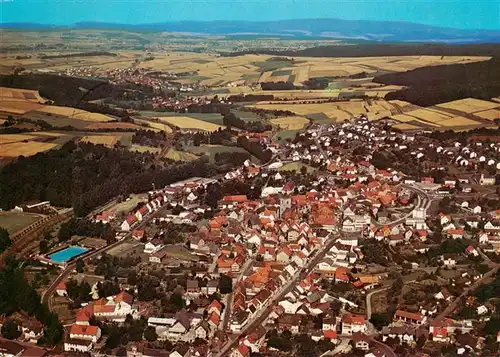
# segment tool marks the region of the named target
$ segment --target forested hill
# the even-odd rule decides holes
[[[472,44],[454,45],[448,44],[416,43],[412,44],[404,43],[366,43],[354,45],[344,46],[340,45],[322,46],[293,51],[279,51],[265,50],[241,52],[225,53],[222,55],[229,56],[237,56],[247,54],[264,54],[280,56],[299,57],[367,57],[390,56],[413,56],[418,55],[441,56],[483,56],[500,57],[500,44],[487,43],[481,44]]]
[[[390,85],[399,85],[408,87],[408,88],[387,94],[384,99],[390,100],[397,99],[407,101],[420,106],[430,106],[441,103],[470,97],[487,100],[500,96],[500,56],[487,61],[464,64],[459,64],[425,67],[405,72],[385,74],[374,78],[374,82]]]
[[[154,157],[147,153],[137,153],[124,150],[109,149],[104,147],[91,144],[68,142],[60,150],[53,150],[26,158],[21,158],[0,169],[0,209],[10,209],[23,202],[31,200],[49,200],[55,206],[69,207],[73,206],[77,215],[83,215],[112,198],[122,194],[145,192],[151,189],[153,182],[157,188],[174,182],[192,177],[209,177],[217,174],[219,170],[226,169],[209,164],[208,160],[201,159],[185,164],[172,162],[166,165],[155,165]]]

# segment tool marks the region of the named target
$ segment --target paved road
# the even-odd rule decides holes
[[[309,273],[313,271],[316,266],[332,247],[339,236],[337,235],[331,234],[326,243],[303,268],[298,270],[291,280],[278,290],[274,295],[256,314],[250,322],[248,322],[239,334],[242,336],[251,332],[258,326],[262,324],[269,315],[271,311],[271,306],[278,301],[295,287],[296,283],[301,279],[304,279]],[[231,349],[237,345],[240,336],[230,339],[226,345],[222,349],[216,357],[223,357],[227,355]]]
[[[128,232],[122,240],[116,242],[96,250],[95,250],[81,258],[84,261],[88,260],[114,248],[122,243],[122,242],[131,237],[133,230],[143,228],[150,221],[161,213],[167,209],[166,204],[157,211],[145,217],[141,223],[133,228],[130,232]],[[50,298],[54,293],[58,285],[67,278],[70,274],[75,268],[76,264],[76,260],[71,263],[69,263],[66,267],[60,274],[45,291],[42,296],[42,303],[46,303],[49,305],[49,309],[51,309]]]

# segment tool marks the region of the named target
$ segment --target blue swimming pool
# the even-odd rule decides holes
[[[89,250],[87,249],[82,247],[76,246],[71,246],[69,247],[61,250],[48,256],[49,259],[56,263],[64,263],[75,257],[76,257],[85,253]]]

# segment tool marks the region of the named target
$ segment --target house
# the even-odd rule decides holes
[[[495,185],[496,181],[496,178],[493,176],[486,176],[483,174],[482,173],[479,181],[480,185],[486,186]]]
[[[476,248],[475,248],[471,245],[469,245],[466,249],[466,254],[468,255],[472,255],[476,257],[480,255],[479,254]]]
[[[446,232],[451,238],[456,239],[462,239],[464,235],[464,229],[462,228],[457,228],[455,229],[450,229]]]
[[[442,260],[444,266],[448,267],[452,267],[456,265],[457,263],[456,259],[454,254],[445,254],[441,256],[441,260]]]
[[[242,343],[235,349],[231,352],[230,357],[248,357],[250,354],[250,348],[244,344]]]
[[[163,248],[164,247],[163,243],[160,239],[156,238],[146,243],[144,249],[144,253],[151,254],[153,254],[157,252]]]
[[[64,346],[64,352],[90,352],[93,348],[93,344],[97,342],[101,336],[101,331],[99,327],[95,326],[87,325],[73,324],[70,329],[68,338],[65,339]]]
[[[56,288],[56,291],[57,295],[62,297],[63,296],[67,296],[67,293],[66,286],[65,282],[60,282]]]
[[[101,331],[99,327],[95,326],[88,325],[84,325],[72,324],[69,335],[70,339],[83,340],[89,340],[95,343],[98,341],[101,336]]]
[[[198,280],[187,280],[186,285],[186,293],[189,295],[199,295],[201,291],[199,285]]]
[[[138,222],[136,215],[132,214],[130,214],[123,222],[121,225],[121,230],[126,232],[130,231],[130,228],[135,224]]]
[[[354,333],[359,332],[364,333],[367,329],[366,320],[364,316],[358,315],[349,314],[345,314],[342,318],[342,334],[348,335],[352,335]]]
[[[394,315],[394,321],[402,321],[406,323],[410,323],[418,325],[421,325],[424,321],[424,317],[419,313],[415,313],[409,312],[402,310],[397,310]]]
[[[234,333],[236,333],[240,332],[243,327],[247,322],[249,317],[249,312],[242,310],[237,311],[232,317],[230,321],[230,327],[229,325],[230,330]]]
[[[136,239],[137,240],[142,240],[140,239],[144,238],[145,234],[144,230],[134,230],[132,233],[132,238]]]
[[[293,334],[298,334],[299,332],[299,328],[301,320],[301,315],[295,314],[286,314],[286,313],[282,315],[277,319],[277,326],[279,331],[283,331],[287,330],[291,332]]]

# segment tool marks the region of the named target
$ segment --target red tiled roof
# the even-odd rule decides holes
[[[230,196],[224,196],[223,199],[225,201],[242,202],[246,202],[248,199],[246,195],[234,195]]]
[[[400,317],[417,321],[422,321],[423,318],[421,314],[417,313],[413,313],[401,310],[397,310],[394,316],[396,318]]]
[[[343,316],[343,323],[345,323],[357,325],[361,325],[365,324],[365,317],[360,315],[356,315],[348,314]]]
[[[98,328],[97,326],[85,325],[81,325],[73,324],[71,327],[70,334],[79,335],[81,335],[96,336],[98,332]]]
[[[328,339],[336,339],[337,337],[337,332],[334,330],[327,330],[323,332],[324,337]]]

